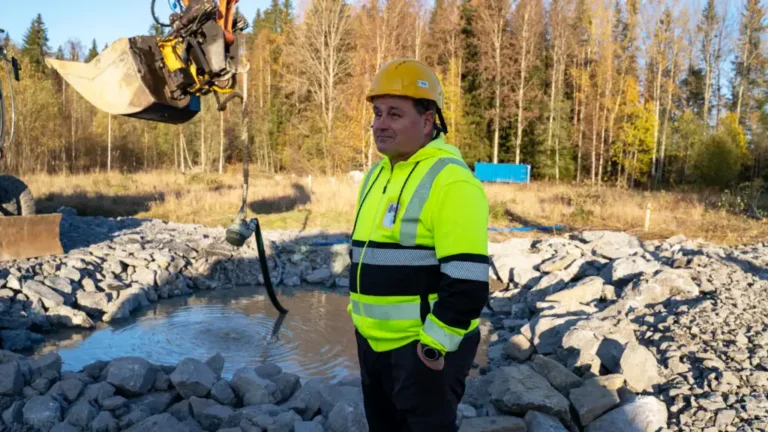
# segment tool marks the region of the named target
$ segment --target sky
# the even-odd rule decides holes
[[[78,39],[86,48],[90,47],[92,39],[96,38],[99,48],[119,38],[145,34],[153,21],[150,10],[151,0],[0,0],[0,27],[8,32],[14,42],[21,43],[25,32],[36,15],[41,14],[48,30],[50,48],[55,51],[60,45],[64,46],[68,39]],[[270,4],[269,0],[240,0],[238,4],[241,11],[251,22],[255,16],[257,9],[265,9]],[[157,13],[161,21],[167,22],[167,18],[170,13],[169,0],[157,0]]]

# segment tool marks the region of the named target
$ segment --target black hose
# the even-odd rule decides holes
[[[255,232],[256,236],[259,259],[266,289],[272,304],[281,314],[285,314],[289,311],[282,306],[277,298],[269,273],[268,265],[261,231],[260,224],[256,219],[256,228]]]
[[[162,27],[171,27],[171,25],[166,23],[162,23],[157,16],[156,13],[155,9],[156,5],[156,0],[152,0],[151,3],[151,12],[153,19],[157,25],[158,25]]]

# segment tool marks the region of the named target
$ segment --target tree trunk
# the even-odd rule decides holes
[[[521,52],[520,83],[518,93],[518,110],[517,133],[515,145],[516,149],[515,164],[520,164],[520,160],[522,133],[524,123],[523,114],[523,108],[528,55],[528,36],[529,28],[530,4],[526,2],[523,17],[522,42]]]
[[[110,113],[108,116],[108,144],[107,167],[107,172],[111,174],[112,151],[112,116]]]
[[[202,172],[206,172],[206,164],[205,141],[205,124],[204,120],[205,116],[203,116],[199,119],[201,120],[200,139],[200,168]],[[203,104],[203,100],[201,97],[201,112],[204,112]]]
[[[501,88],[501,55],[502,29],[501,22],[497,28],[498,32],[496,36],[495,51],[496,49],[495,58],[495,90],[494,113],[494,138],[493,161],[494,165],[498,163],[499,138],[500,130],[500,110]],[[503,17],[499,19],[503,21]]]

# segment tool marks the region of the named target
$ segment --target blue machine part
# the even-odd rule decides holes
[[[481,162],[475,163],[475,175],[480,181],[487,182],[522,183],[530,183],[531,166],[523,164],[496,164]]]

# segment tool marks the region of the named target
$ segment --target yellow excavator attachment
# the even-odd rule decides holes
[[[62,254],[64,250],[59,240],[60,234],[60,228],[61,214],[48,214],[44,215],[20,216],[0,216],[0,261],[31,258],[51,255]]]
[[[172,91],[168,81],[174,79],[164,65],[157,38],[148,36],[118,39],[93,60],[87,63],[60,60],[46,58],[46,64],[55,69],[76,91],[97,108],[108,113],[173,124],[179,124],[191,120],[199,111],[199,100],[197,96]]]

